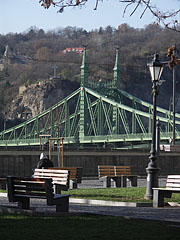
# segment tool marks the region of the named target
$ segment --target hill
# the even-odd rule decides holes
[[[87,45],[87,59],[89,67],[89,77],[91,80],[109,82],[112,78],[113,70],[115,59],[115,47],[119,47],[120,56],[121,82],[120,88],[148,102],[152,102],[150,73],[147,67],[147,62],[151,60],[155,51],[159,52],[162,61],[167,61],[167,50],[171,45],[176,43],[177,49],[180,49],[180,42],[179,33],[168,30],[156,25],[149,25],[142,29],[136,29],[131,27],[126,24],[122,24],[116,29],[110,26],[93,30],[89,32],[83,29],[73,27],[61,28],[44,33],[43,29],[32,28],[21,34],[14,34],[0,35],[0,115],[2,119],[8,119],[21,121],[26,117],[34,116],[57,102],[79,86],[80,76],[80,68],[83,54],[75,49],[82,49],[84,45]],[[172,70],[166,67],[163,73],[163,79],[165,80],[160,89],[160,93],[158,97],[158,105],[170,109],[172,100]],[[177,73],[176,97],[177,107],[180,106],[179,101],[180,84],[179,81],[180,74],[178,68]],[[52,80],[53,74],[56,74],[56,81]],[[21,92],[24,85],[25,90]],[[0,127],[3,128],[2,121]],[[30,112],[29,116],[26,112]]]

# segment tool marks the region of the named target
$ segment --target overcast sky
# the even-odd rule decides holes
[[[93,29],[99,29],[99,27],[106,27],[109,25],[116,28],[122,23],[126,23],[135,28],[142,28],[147,25],[154,22],[153,16],[147,11],[142,19],[139,17],[143,10],[144,9],[139,9],[131,18],[129,16],[131,12],[129,8],[126,13],[124,18],[123,15],[124,6],[116,0],[104,0],[104,2],[99,4],[98,10],[94,11],[93,9],[95,5],[95,0],[90,0],[86,7],[84,7],[81,9],[65,9],[65,12],[61,14],[56,12],[58,9],[53,7],[47,10],[40,6],[39,0],[1,0],[0,11],[0,34],[6,34],[10,32],[17,33],[23,32],[29,29],[30,27],[35,26],[40,29],[42,28],[46,31],[55,29],[60,27],[73,26],[85,29],[89,31]],[[168,10],[180,8],[180,0],[153,0],[154,4],[158,4],[159,8],[166,10],[170,9]],[[178,17],[180,21],[180,13]]]

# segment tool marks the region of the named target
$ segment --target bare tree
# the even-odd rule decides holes
[[[150,11],[155,18],[155,23],[159,24],[163,24],[166,28],[180,32],[180,24],[178,20],[178,13],[180,12],[180,8],[178,9],[169,11],[169,10],[164,12],[155,5],[152,4],[152,0],[117,0],[117,3],[122,3],[126,4],[124,10],[123,15],[125,15],[127,10],[130,6],[134,8],[133,9],[130,14],[131,17],[134,14],[138,8],[142,7],[142,12],[140,16],[140,18],[142,18],[146,11]],[[89,0],[38,0],[40,4],[47,9],[51,6],[57,7],[58,8],[58,12],[62,13],[66,7],[81,7],[85,5]],[[103,2],[103,0],[94,0],[94,10],[97,10],[99,2]],[[169,4],[171,8],[172,2],[172,0],[169,0]],[[176,1],[180,1],[180,0],[176,0]]]

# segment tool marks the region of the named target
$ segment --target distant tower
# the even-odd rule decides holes
[[[54,66],[52,68],[54,69],[54,73],[53,77],[54,79],[57,78],[56,71],[56,69],[58,68],[55,63]]]
[[[4,61],[4,63],[6,66],[7,67],[8,62],[9,64],[9,58],[8,60],[9,56],[9,47],[10,46],[6,45],[3,57]]]
[[[4,54],[4,58],[7,58],[8,57],[9,47],[10,46],[6,45]]]
[[[113,78],[113,83],[112,81],[113,88],[117,88],[116,89],[120,87],[120,71],[119,56],[119,49],[117,46],[116,51],[116,56],[115,65],[113,71],[114,71]]]
[[[12,53],[11,54],[10,49],[8,45],[6,45],[3,57],[4,62],[4,66],[5,64],[7,68],[7,65],[11,63]]]

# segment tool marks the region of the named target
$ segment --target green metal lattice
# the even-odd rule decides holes
[[[11,146],[38,145],[40,144],[40,140],[39,136],[48,134],[54,137],[64,137],[64,144],[95,144],[107,142],[114,144],[117,146],[133,145],[143,143],[149,143],[152,138],[152,114],[153,108],[152,104],[143,101],[120,89],[120,77],[119,54],[118,49],[116,52],[116,57],[114,69],[114,76],[112,82],[106,85],[103,85],[103,93],[101,93],[102,85],[91,83],[93,82],[88,81],[88,66],[86,60],[86,49],[84,49],[81,71],[81,83],[80,88],[53,106],[37,116],[9,129],[5,130],[0,133],[0,146]],[[157,107],[157,117],[161,124],[161,140],[167,140],[172,134],[172,115],[170,111],[159,107]],[[179,130],[180,126],[180,114],[176,114],[176,140],[180,139],[180,134]],[[44,144],[47,140],[47,138],[43,138]],[[127,102],[130,104],[123,104]]]

